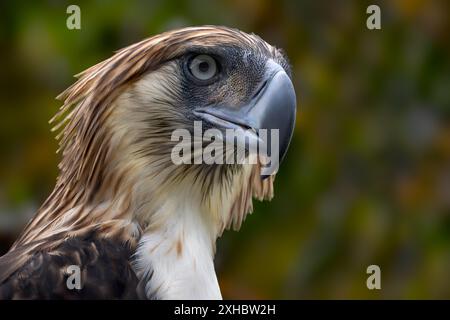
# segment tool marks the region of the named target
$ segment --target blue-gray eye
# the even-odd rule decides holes
[[[193,76],[199,80],[203,81],[208,80],[212,78],[217,74],[218,68],[215,59],[208,55],[201,54],[192,59],[189,65],[189,69]]]

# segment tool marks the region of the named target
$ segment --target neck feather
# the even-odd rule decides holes
[[[221,297],[214,269],[213,260],[216,240],[226,228],[239,229],[247,213],[252,211],[252,197],[259,199],[270,199],[273,195],[273,176],[261,181],[259,165],[244,165],[226,179],[220,176],[220,170],[200,172],[203,179],[199,183],[198,167],[175,166],[167,161],[169,148],[161,148],[168,139],[159,133],[149,134],[149,128],[153,128],[150,118],[143,122],[141,115],[149,112],[148,103],[140,104],[133,97],[139,96],[140,91],[150,90],[148,83],[160,83],[144,79],[121,95],[109,110],[114,110],[100,115],[103,124],[97,133],[92,136],[92,143],[81,144],[87,148],[78,148],[77,138],[66,132],[62,144],[64,150],[60,176],[55,189],[13,247],[60,234],[62,239],[79,235],[88,230],[95,230],[101,237],[118,237],[133,245],[132,250],[137,248],[134,261],[136,271],[143,283],[147,297],[168,298],[200,298],[217,299]],[[154,113],[161,109],[154,106]],[[157,77],[158,73],[152,73],[151,77]]]
[[[213,263],[215,247],[215,242],[220,231],[215,221],[206,212],[202,212],[202,208],[189,193],[184,193],[176,193],[165,202],[154,214],[153,222],[149,224],[140,240],[134,261],[134,268],[142,283],[146,298],[167,299],[222,299]]]

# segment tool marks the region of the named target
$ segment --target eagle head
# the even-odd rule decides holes
[[[93,225],[106,237],[126,231],[122,236],[129,242],[135,238],[137,247],[136,270],[148,275],[148,264],[162,271],[152,278],[153,286],[147,283],[147,296],[153,296],[150,287],[157,287],[168,292],[174,287],[167,285],[168,272],[173,266],[184,265],[161,256],[173,249],[174,255],[180,257],[197,252],[213,252],[215,240],[227,227],[239,228],[247,213],[252,212],[252,198],[271,199],[273,195],[273,183],[277,168],[267,169],[264,157],[248,148],[252,141],[260,142],[268,150],[278,155],[277,163],[284,157],[294,129],[296,102],[288,61],[282,51],[270,45],[257,36],[226,27],[202,26],[181,29],[160,34],[120,50],[110,58],[78,74],[79,80],[57,97],[64,100],[64,105],[52,120],[57,123],[62,154],[60,172],[55,189],[17,242],[16,246],[46,237],[51,237],[65,232],[73,236],[81,234]],[[229,163],[210,160],[230,160],[227,132],[232,129],[247,134],[241,159],[251,159],[255,161]],[[175,163],[173,159],[180,149],[192,151],[181,163]],[[220,150],[208,159],[203,151],[212,143]],[[262,138],[261,130],[277,130],[277,137]],[[181,141],[176,132],[188,133],[193,139]],[[157,256],[158,248],[163,248],[161,239],[172,239]],[[218,297],[212,288],[209,297]],[[208,133],[218,133],[213,140]],[[239,154],[237,146],[230,149]]]

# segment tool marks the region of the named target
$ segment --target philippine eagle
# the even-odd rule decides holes
[[[76,82],[59,96],[65,103],[51,121],[56,123],[62,156],[55,188],[8,252],[0,260],[0,299],[222,299],[214,267],[215,242],[226,228],[238,229],[247,214],[252,211],[252,198],[272,199],[275,172],[263,176],[261,160],[254,164],[174,164],[170,154],[177,142],[170,138],[174,130],[182,128],[192,133],[195,121],[202,121],[204,130],[214,128],[221,131],[238,127],[246,130],[279,129],[280,159],[285,154],[294,129],[296,102],[289,65],[282,51],[270,45],[257,36],[226,27],[202,26],[181,29],[160,34],[124,48],[108,59],[79,74]],[[67,281],[71,275],[71,265],[79,268],[81,288],[68,287]]]

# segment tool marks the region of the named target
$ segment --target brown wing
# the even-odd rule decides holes
[[[101,239],[92,234],[83,237],[69,238],[50,251],[36,251],[17,269],[11,274],[9,270],[11,264],[17,263],[22,251],[20,247],[0,258],[0,299],[135,299],[139,298],[137,291],[138,280],[130,265],[131,250],[127,245],[119,241],[108,239]],[[81,290],[75,288],[69,289],[67,279],[75,273],[68,266],[78,266],[80,271],[80,278]]]

